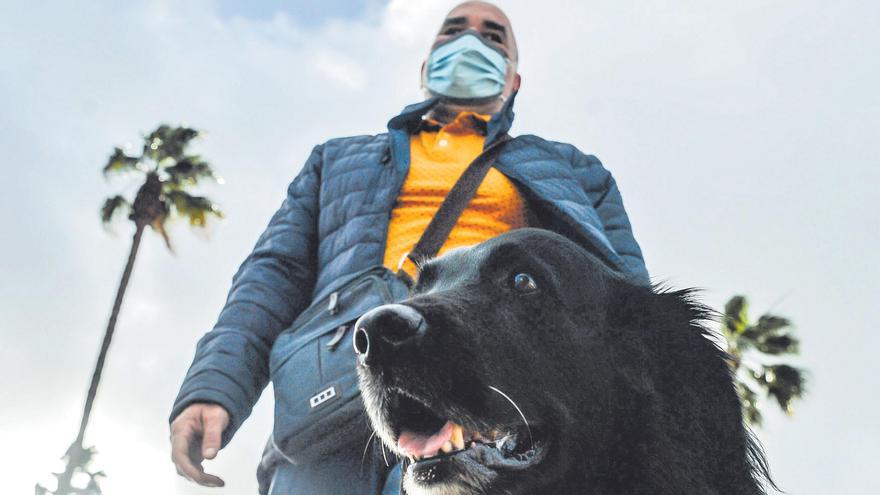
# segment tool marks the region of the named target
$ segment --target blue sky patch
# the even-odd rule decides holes
[[[218,9],[221,15],[227,17],[241,17],[251,19],[270,19],[278,12],[283,12],[305,26],[318,26],[331,19],[353,19],[361,17],[370,5],[385,4],[383,0],[323,0],[319,2],[311,0],[254,0],[250,1],[232,0],[217,0]]]

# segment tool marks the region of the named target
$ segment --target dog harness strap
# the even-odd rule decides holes
[[[512,139],[509,135],[505,134],[500,136],[469,164],[449,192],[420,238],[411,251],[405,256],[415,263],[436,255],[450,234],[459,218],[475,194],[479,186],[496,160],[504,143]],[[406,272],[399,268],[398,274]]]

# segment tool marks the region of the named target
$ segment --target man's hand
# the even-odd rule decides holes
[[[200,485],[212,487],[224,487],[224,481],[219,477],[206,473],[201,465],[203,460],[215,458],[221,446],[221,436],[229,422],[229,414],[223,407],[215,404],[196,403],[189,406],[176,417],[171,424],[172,460],[176,467],[178,474]]]

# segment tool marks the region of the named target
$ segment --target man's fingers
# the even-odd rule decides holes
[[[224,486],[224,481],[218,477],[204,472],[201,463],[202,458],[199,454],[198,448],[192,449],[190,445],[190,439],[187,435],[177,434],[172,436],[172,459],[176,467],[179,474],[186,478],[203,486],[218,487]]]
[[[214,475],[209,474],[201,471],[198,478],[192,479],[197,483],[203,486],[212,487],[222,487],[226,484],[222,479]]]
[[[198,469],[194,466],[189,454],[189,439],[186,435],[180,434],[176,434],[171,437],[172,449],[172,460],[179,474],[188,479],[193,480],[193,476],[198,473]]]
[[[203,431],[201,447],[201,455],[206,459],[213,459],[217,454],[221,446],[221,440],[222,434],[228,423],[228,416],[225,411],[219,408],[205,409],[202,414],[202,421]]]

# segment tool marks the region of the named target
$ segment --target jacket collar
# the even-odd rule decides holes
[[[421,102],[406,106],[400,114],[391,119],[388,123],[388,129],[392,136],[408,136],[417,130],[422,121],[422,117],[441,100],[437,97],[433,97]],[[513,105],[516,95],[515,91],[504,103],[501,109],[490,118],[488,125],[485,146],[489,145],[500,135],[508,132],[512,124],[514,116]]]
[[[493,115],[488,124],[486,140],[486,145],[490,144],[499,136],[509,132],[513,122],[514,116],[513,106],[517,93],[515,90],[506,101],[498,113]]]

